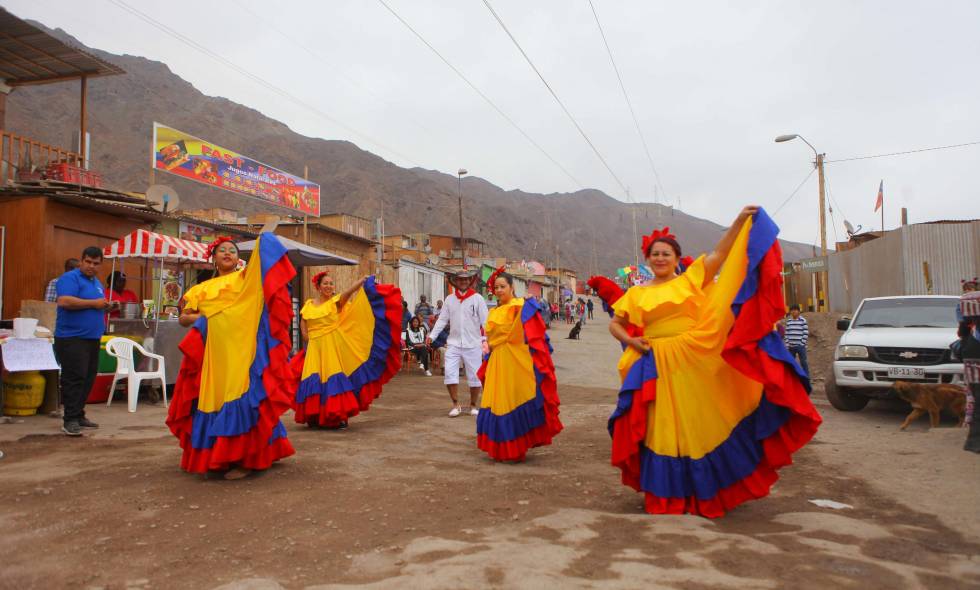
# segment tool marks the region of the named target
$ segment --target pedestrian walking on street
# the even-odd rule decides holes
[[[97,276],[103,257],[102,249],[91,245],[83,250],[79,266],[64,273],[56,282],[56,294],[57,310],[54,349],[58,362],[61,367],[60,384],[64,413],[62,431],[69,436],[81,436],[83,428],[98,428],[98,425],[85,417],[85,403],[94,383],[97,374],[101,339],[105,330],[105,312],[118,305],[105,299],[105,290]]]
[[[590,297],[587,301],[587,317],[590,321],[594,319],[594,304],[591,298]]]
[[[690,513],[717,518],[744,502],[766,496],[778,477],[776,470],[791,463],[791,455],[810,440],[821,422],[794,364],[781,358],[764,340],[784,312],[780,289],[782,265],[775,224],[759,207],[745,207],[709,256],[702,256],[681,272],[681,247],[667,227],[643,238],[643,252],[655,277],[645,285],[633,286],[615,302],[609,330],[626,347],[618,364],[622,384],[617,405],[608,423],[612,438],[612,463],[622,471],[622,482],[645,494],[645,511],[660,514]]]
[[[535,298],[526,299],[514,297],[513,278],[501,268],[491,275],[488,282],[499,303],[489,313],[486,326],[489,355],[479,371],[484,384],[484,393],[477,419],[477,446],[496,461],[523,461],[529,448],[548,445],[563,428],[559,418],[559,400],[554,367],[544,321]]]
[[[798,359],[800,365],[804,372],[809,376],[809,371],[807,359],[808,324],[806,319],[801,316],[801,309],[799,305],[793,304],[790,308],[790,317],[785,319],[784,324],[785,328],[784,341],[787,348],[793,357]]]
[[[453,277],[455,291],[446,298],[444,306],[435,325],[426,340],[427,345],[438,339],[448,325],[449,331],[443,363],[444,371],[444,381],[453,404],[449,417],[456,417],[463,413],[458,398],[459,370],[461,362],[464,366],[470,393],[470,415],[475,416],[479,414],[478,405],[482,384],[478,375],[486,339],[484,328],[488,313],[486,302],[473,288],[475,280],[475,272],[471,270],[462,270]]]

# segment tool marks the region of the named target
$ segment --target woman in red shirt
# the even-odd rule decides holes
[[[114,271],[106,282],[106,300],[109,301],[119,302],[119,304],[128,303],[140,303],[139,299],[133,291],[125,289],[126,283],[126,275],[120,271]],[[120,306],[117,304],[109,314],[110,318],[117,318],[121,316]]]

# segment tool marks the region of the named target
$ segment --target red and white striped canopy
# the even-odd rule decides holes
[[[104,258],[117,258],[138,257],[179,261],[208,262],[207,244],[186,240],[138,229],[116,242],[104,248]]]

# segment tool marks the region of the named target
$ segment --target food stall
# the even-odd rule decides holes
[[[142,343],[148,350],[164,356],[166,360],[166,383],[170,385],[175,383],[181,360],[181,354],[178,347],[187,330],[178,323],[178,306],[186,284],[186,271],[208,263],[207,244],[177,238],[139,229],[103,249],[104,257],[112,260],[114,272],[118,258],[143,258],[155,283],[153,299],[144,300],[142,304],[123,304],[119,317],[108,318],[107,337],[125,337]]]

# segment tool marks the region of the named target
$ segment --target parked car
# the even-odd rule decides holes
[[[862,301],[852,319],[838,320],[837,328],[844,331],[836,347],[831,375],[825,385],[826,396],[836,410],[855,411],[865,408],[870,398],[894,398],[891,385],[898,380],[932,383],[963,383],[963,364],[953,357],[949,346],[957,337],[956,309],[960,298],[952,296],[901,296],[869,298]]]

